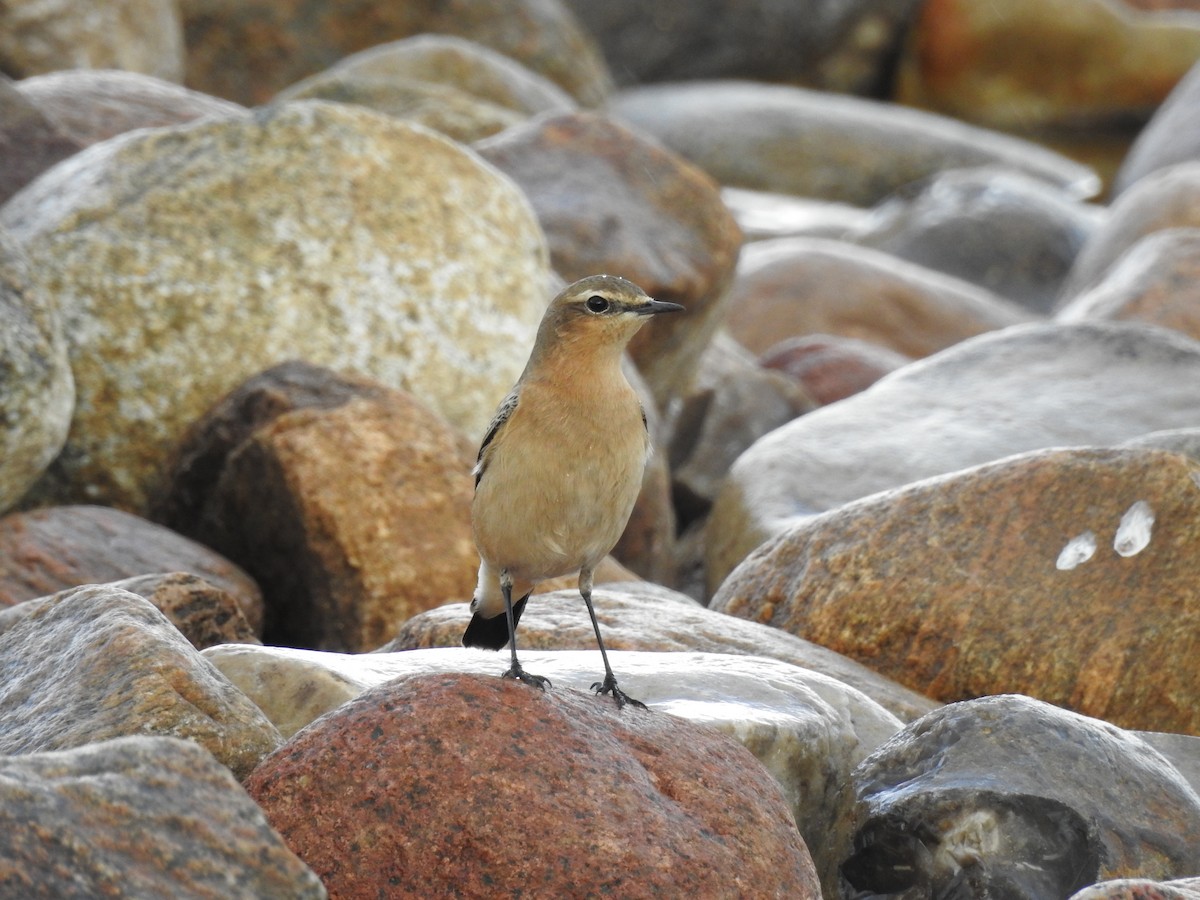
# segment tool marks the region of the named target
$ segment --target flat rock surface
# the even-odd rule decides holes
[[[1200,629],[1187,611],[1198,602],[1192,562],[1200,549],[1200,468],[1186,457],[1161,450],[1078,449],[1036,451],[876,495],[807,520],[762,546],[728,577],[713,601],[713,608],[779,627],[857,659],[916,690],[946,701],[1010,691],[1025,693],[1130,728],[1200,735],[1200,675],[1190,661],[1200,646]]]
[[[623,896],[685,895],[821,897],[814,869],[777,785],[749,752],[726,736],[661,713],[629,708],[619,714],[611,700],[567,690],[540,691],[517,682],[471,675],[443,674],[392,681],[366,692],[298,734],[254,772],[245,785],[290,846],[338,897],[433,896],[491,897],[511,892],[560,897],[586,890]]]

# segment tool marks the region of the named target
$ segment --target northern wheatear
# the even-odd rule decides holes
[[[579,589],[591,619],[605,669],[604,680],[591,685],[597,693],[611,693],[620,708],[627,702],[643,705],[620,691],[606,654],[591,598],[594,567],[610,552],[622,534],[639,493],[650,448],[644,410],[621,368],[622,351],[649,315],[684,309],[678,304],[652,300],[634,284],[620,277],[600,275],[585,278],[565,288],[549,305],[539,327],[532,353],[520,378],[500,406],[482,442],[476,467],[472,522],[481,563],[471,609],[474,614],[461,640],[465,646],[500,650],[507,642],[511,650],[511,665],[504,675],[544,689],[549,680],[525,672],[518,663],[515,630],[533,587],[545,580],[578,571]]]

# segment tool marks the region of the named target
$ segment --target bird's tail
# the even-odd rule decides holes
[[[474,614],[462,637],[462,646],[473,647],[498,651],[509,643],[507,616],[503,613],[489,618],[478,613]],[[527,594],[513,604],[514,629],[518,623],[530,596]]]

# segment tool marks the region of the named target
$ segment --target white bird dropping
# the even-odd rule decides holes
[[[1065,545],[1060,553],[1056,562],[1056,569],[1063,571],[1070,571],[1093,557],[1097,546],[1095,534],[1089,530],[1073,538]]]
[[[1115,551],[1122,557],[1131,557],[1142,551],[1150,543],[1152,530],[1155,520],[1154,512],[1146,501],[1139,500],[1130,506],[1122,517],[1116,533],[1113,546]]]

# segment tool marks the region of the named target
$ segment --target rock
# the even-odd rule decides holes
[[[241,568],[210,549],[168,529],[115,509],[102,507],[68,506],[15,513],[0,519],[0,607],[50,595],[79,585],[116,582],[133,577],[168,572],[188,572],[232,595],[254,633],[262,632],[264,612],[261,593],[256,583]]]
[[[660,408],[684,389],[696,367],[697,358],[719,324],[724,311],[722,299],[736,262],[742,235],[721,200],[717,187],[698,169],[625,127],[595,113],[569,113],[542,117],[475,145],[481,155],[516,181],[527,194],[546,233],[554,269],[569,281],[605,271],[628,278],[656,299],[684,304],[688,314],[648,324],[631,342],[629,352],[649,384]]]
[[[1200,795],[1200,738],[1193,736],[1159,732],[1138,731],[1134,734],[1164,756],[1187,781],[1196,792]]]
[[[1200,228],[1200,161],[1165,168],[1148,175],[1114,201],[1104,222],[1095,229],[1079,253],[1062,290],[1060,302],[1065,303],[1101,282],[1111,267],[1116,264],[1123,254],[1143,238],[1155,232],[1176,228]]]
[[[760,81],[797,83],[844,93],[882,93],[890,77],[891,61],[919,3],[907,0],[898,3],[869,0],[836,3],[808,2],[780,4],[762,1],[731,6],[722,2],[656,3],[651,17],[637,0],[608,0],[604,3],[569,0],[570,8],[597,39],[616,78],[622,83],[671,81],[701,78],[743,78]]]
[[[244,107],[148,75],[125,71],[73,69],[34,76],[15,83],[14,87],[78,147],[87,146],[138,128],[171,126],[205,118],[244,118],[250,114]]]
[[[280,735],[256,706],[212,667],[156,608],[143,598],[110,585],[92,585],[64,592],[0,634],[0,754],[24,754],[67,749],[132,734],[157,734],[190,739],[209,751],[239,779],[247,775],[265,755],[280,745]]]
[[[874,204],[906,184],[946,169],[1002,164],[1045,181],[1076,197],[1089,197],[1099,189],[1099,180],[1090,169],[1034,144],[918,110],[863,99],[782,86],[727,81],[709,81],[628,89],[612,97],[608,108],[705,170],[723,186],[793,194],[866,206]]]
[[[1193,427],[1150,432],[1123,442],[1120,446],[1156,448],[1168,450],[1188,456],[1200,463],[1200,427]]]
[[[863,244],[975,284],[1038,313],[1049,313],[1075,258],[1098,219],[1097,211],[1029,176],[999,168],[943,171],[919,185],[910,186],[874,208],[871,220],[854,239]]]
[[[719,332],[700,359],[698,373],[674,415],[669,453],[672,472],[675,505],[685,525],[707,514],[733,461],[760,436],[816,407],[806,391],[792,379],[758,366],[752,356],[724,332]]]
[[[258,644],[260,641],[231,594],[190,573],[174,572],[139,576],[108,584],[107,588],[123,590],[141,596],[161,611],[196,649],[228,643]],[[0,633],[8,630],[21,620],[46,606],[58,602],[60,596],[67,591],[0,609]]]
[[[1101,280],[1090,289],[1070,299],[1059,311],[1056,318],[1063,322],[1102,320],[1127,320],[1143,322],[1177,330],[1193,338],[1200,339],[1200,227],[1188,228],[1170,228],[1147,235],[1122,254]]]
[[[482,434],[503,389],[517,378],[548,298],[544,240],[528,205],[515,186],[470,152],[432,133],[363,109],[311,101],[260,112],[253,117],[134,132],[94,146],[37,180],[0,210],[0,224],[12,229],[59,304],[79,394],[69,443],[28,501],[44,504],[85,499],[139,510],[163,477],[164,452],[178,441],[184,427],[240,381],[271,365],[295,357],[355,370],[414,393],[460,428]]]
[[[856,769],[854,783],[859,802],[854,855],[841,867],[848,896],[872,897],[906,895],[985,897],[1064,897],[1100,879],[1133,876],[1167,877],[1192,872],[1200,855],[1200,798],[1160,755],[1134,736],[1110,725],[1012,694],[944,706],[897,734]]]
[[[7,232],[0,226],[0,513],[16,504],[43,473],[66,442],[75,398],[74,382],[67,354],[67,347],[50,293],[43,291],[28,258]]]
[[[324,99],[367,106],[380,112],[418,122],[465,143],[486,137],[542,112],[564,112],[576,107],[573,99],[553,83],[503,55],[474,42],[447,35],[425,34],[369,48],[346,58],[325,71],[317,73],[280,92],[275,103],[296,99]]]
[[[810,199],[783,194],[726,187],[721,192],[723,201],[735,218],[747,241],[753,241],[783,237],[822,237],[850,240],[866,227],[870,220],[871,212],[848,204]]]
[[[881,346],[853,338],[816,334],[784,339],[760,355],[758,362],[764,368],[780,372],[797,381],[818,405],[826,405],[860,392],[888,373],[911,362],[911,358]]]
[[[1200,375],[1200,344],[1170,331],[1120,323],[1023,325],[975,338],[895,372],[859,394],[813,412],[771,432],[742,454],[732,467],[709,520],[706,566],[710,594],[740,561],[767,538],[810,516],[877,492],[1038,448],[1113,444],[1151,431],[1195,425],[1200,410],[1200,399],[1190,387]]]
[[[1072,895],[1070,900],[1200,900],[1200,878],[1165,881],[1154,881],[1147,879],[1117,879],[1098,883]]]
[[[161,518],[244,565],[263,588],[268,614],[265,633],[269,642],[352,651],[371,650],[390,638],[401,621],[449,599],[470,598],[479,566],[471,531],[472,468],[475,456],[470,441],[407,393],[295,361],[270,369],[238,387],[192,427],[177,455],[173,493],[162,502]]]
[[[8,0],[0,11],[0,67],[8,76],[23,77],[64,69],[89,68],[130,70],[177,82],[182,79],[184,64],[184,44],[179,10],[174,0],[119,0],[109,3],[81,6],[69,0]]]
[[[684,595],[647,583],[600,586],[593,591],[593,601],[608,651],[698,652],[769,657],[836,679],[865,694],[900,720],[909,721],[935,707],[934,701],[902,687],[859,663],[782,631],[703,608]],[[595,637],[583,603],[574,588],[534,597],[522,618],[517,638],[523,658],[528,650],[585,650],[596,653]],[[422,613],[405,623],[395,640],[381,648],[381,652],[460,646],[462,633],[470,617],[466,604],[451,604]]]
[[[5,882],[9,895],[31,898],[133,897],[222,898],[323,898],[328,895],[315,875],[290,851],[227,769],[194,743],[169,737],[136,736],[109,740],[66,751],[0,757],[0,855],[5,861]]]
[[[757,242],[744,248],[731,289],[726,327],[736,340],[755,354],[765,353],[782,339],[816,334],[858,338],[915,358],[927,355],[984,332],[1027,321],[1031,314],[979,287],[877,251],[823,238],[789,238]]]
[[[950,701],[1007,691],[1020,692],[1131,728],[1200,734],[1200,675],[1187,660],[1200,632],[1177,610],[1197,600],[1190,555],[1200,549],[1200,491],[1196,490],[1197,464],[1183,456],[1159,450],[1064,449],[1037,451],[882,493],[810,519],[763,545],[729,575],[714,598],[711,608],[778,627],[870,665],[880,673],[939,700]]]
[[[0,178],[0,205],[42,172],[80,150],[80,144],[69,137],[57,123],[53,121],[23,94],[10,79],[0,74]]]
[[[251,105],[266,102],[279,90],[328,67],[351,54],[382,43],[422,34],[445,34],[476,41],[520,63],[550,79],[586,105],[598,105],[610,90],[610,77],[598,48],[559,0],[504,0],[500,3],[474,0],[447,5],[439,0],[421,0],[398,5],[380,0],[330,8],[278,3],[273,0],[180,0],[188,49],[187,83],[201,90]]]
[[[1143,14],[1104,0],[1072,0],[1050,4],[1037,0],[1011,0],[1001,8],[984,0],[933,0],[923,5],[896,73],[897,100],[990,126],[1023,131],[1051,128],[1106,128],[1141,117],[1148,117],[1200,55],[1200,16]]]
[[[651,711],[618,713],[612,701],[565,690],[540,691],[500,678],[449,674],[395,680],[363,694],[299,734],[252,773],[245,786],[287,842],[340,898],[392,895],[486,897],[513,892],[562,897],[585,888],[602,894],[821,897],[812,863],[775,782],[744,748],[717,732]]]
[[[850,798],[842,789],[855,765],[900,727],[899,721],[860,693],[836,681],[775,660],[715,654],[622,652],[613,655],[622,683],[651,708],[719,729],[747,747],[779,783],[817,867],[831,872],[838,859],[826,856],[823,835],[831,822],[848,815]],[[279,712],[281,725],[305,724],[363,692],[393,679],[456,672],[495,674],[498,663],[492,654],[452,649],[352,656],[275,648],[225,647],[211,653],[208,658],[272,716]],[[556,692],[571,688],[586,691],[594,680],[598,654],[578,651],[521,654],[528,669],[550,677]]]
[[[1170,166],[1195,160],[1200,156],[1200,63],[1198,61],[1176,85],[1135,139],[1114,178],[1111,193],[1116,197],[1147,175]]]

